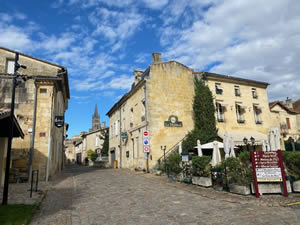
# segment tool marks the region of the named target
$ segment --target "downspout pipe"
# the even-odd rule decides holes
[[[51,166],[52,150],[52,132],[53,128],[52,130],[53,124],[53,115],[54,99],[54,90],[53,90],[52,94],[52,98],[51,115],[50,128],[49,132],[48,145],[48,155],[46,169],[46,182],[48,182],[49,177],[49,173]]]
[[[31,177],[32,175],[33,160],[34,150],[35,133],[36,123],[36,119],[37,101],[37,96],[38,88],[36,80],[34,82],[35,87],[34,104],[33,120],[32,129],[32,135],[30,144],[29,155],[29,168],[28,172],[29,182],[30,184],[32,177]]]

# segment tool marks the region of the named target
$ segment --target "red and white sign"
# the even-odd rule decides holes
[[[149,136],[149,132],[148,131],[144,131],[143,133],[143,137],[146,138],[150,137]]]
[[[284,196],[288,197],[283,163],[281,150],[276,150],[278,151],[258,152],[251,152],[251,159],[254,178],[254,182],[256,194],[257,199],[259,197],[258,184],[258,182],[283,182]]]
[[[144,153],[149,153],[150,152],[150,148],[149,145],[144,145],[144,149],[143,147]]]

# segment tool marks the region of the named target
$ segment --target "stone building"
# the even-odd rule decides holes
[[[268,99],[266,90],[268,83],[203,72],[196,72],[192,69],[178,62],[174,61],[162,62],[160,53],[153,53],[153,63],[145,70],[135,70],[133,75],[135,80],[130,91],[126,94],[108,111],[110,131],[109,146],[109,159],[111,163],[117,159],[118,167],[144,169],[153,169],[163,154],[162,148],[166,145],[166,151],[170,151],[176,147],[185,137],[189,131],[193,129],[194,124],[192,106],[194,94],[194,77],[204,80],[214,95],[214,99],[217,109],[216,115],[220,138],[223,138],[225,131],[230,132],[234,137],[235,144],[241,145],[245,145],[242,140],[246,136],[248,140],[253,136],[256,140],[255,144],[260,148],[261,142],[267,139],[269,128],[272,127],[269,117]],[[145,155],[144,150],[144,131],[148,131],[149,139],[150,153]]]
[[[74,136],[70,139],[65,140],[65,151],[66,163],[75,163],[76,161],[76,160],[75,143],[80,140],[81,140],[81,137],[79,136]]]
[[[81,131],[80,136],[76,136],[72,137],[72,139],[66,141],[65,150],[67,156],[67,152],[70,152],[70,158],[74,149],[74,158],[76,162],[76,163],[80,164],[84,163],[85,158],[88,157],[88,150],[91,150],[95,152],[102,149],[105,137],[105,136],[108,132],[109,128],[105,126],[105,122],[102,122],[102,126],[101,126],[100,122],[100,117],[98,113],[98,109],[96,104],[95,108],[94,113],[92,117],[92,128],[88,130],[90,131],[88,132],[82,132]],[[73,146],[72,147],[69,145],[73,144]],[[67,158],[69,158],[68,155]]]
[[[268,105],[267,87],[268,83],[229,76],[205,72],[201,72],[202,76],[208,86],[212,92],[215,104],[218,133],[219,137],[223,139],[225,132],[234,137],[235,146],[244,146],[243,138],[247,138],[250,143],[251,136],[255,139],[254,145],[257,150],[261,150],[262,148],[263,141],[267,141],[270,128],[273,128],[273,122],[270,118],[270,111]],[[252,150],[254,146],[249,146]]]
[[[280,127],[280,133],[283,140],[285,141],[289,140],[293,142],[298,142],[299,144],[299,151],[300,149],[300,99],[294,102],[290,99],[288,98],[284,101],[275,101],[270,103],[269,105],[271,113],[271,117],[273,121],[273,123]]]
[[[27,69],[19,69],[19,74],[27,75],[28,80],[25,82],[21,80],[16,89],[15,110],[15,114],[24,133],[24,140],[14,139],[12,147],[12,174],[25,176],[28,172],[29,164],[29,153],[31,148],[33,153],[33,161],[32,165],[34,170],[39,170],[40,180],[47,180],[58,171],[62,169],[63,159],[64,127],[60,128],[54,125],[58,116],[64,117],[64,114],[68,107],[68,100],[70,97],[68,79],[68,73],[65,67],[48,62],[19,52],[19,63],[26,66]],[[12,82],[11,75],[14,70],[14,60],[16,52],[12,50],[0,47],[0,90],[0,107],[6,108],[10,108],[11,98]]]

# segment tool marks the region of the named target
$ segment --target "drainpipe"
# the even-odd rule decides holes
[[[146,130],[148,130],[148,117],[147,112],[148,114],[147,107],[148,106],[147,99],[147,87],[146,83],[147,85],[147,80],[145,80],[144,89],[145,106],[145,116],[146,126]],[[149,153],[147,153],[146,168],[146,172],[149,173]]]
[[[119,125],[120,129],[119,127],[120,131],[119,133],[120,139],[120,163],[119,167],[121,168],[122,162],[122,146],[121,131],[122,127],[121,123],[122,125],[121,114],[122,116],[121,112],[122,110],[121,111],[122,107],[122,106],[121,104],[119,111],[120,109],[120,124]]]
[[[54,88],[53,86],[52,97],[52,102],[50,116],[51,114],[50,128],[49,132],[48,145],[48,155],[46,171],[46,182],[48,182],[49,177],[49,173],[51,166],[52,147],[52,133],[53,119],[53,115],[54,99]]]
[[[34,102],[33,122],[32,127],[32,135],[30,144],[29,157],[29,168],[28,172],[29,182],[30,184],[32,177],[32,166],[34,150],[35,131],[36,125],[36,119],[37,101],[37,95],[38,89],[36,80],[34,80],[35,89]]]

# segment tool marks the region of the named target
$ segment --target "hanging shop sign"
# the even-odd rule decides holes
[[[121,137],[123,140],[128,138],[128,136],[127,132],[121,132]]]
[[[281,150],[277,150],[279,151],[257,152],[251,152],[251,159],[254,178],[254,183],[256,191],[256,197],[259,197],[258,184],[258,182],[282,182],[283,184],[284,190],[284,194],[286,197],[288,196],[285,177]]]
[[[164,126],[169,127],[182,127],[183,125],[181,121],[178,121],[178,117],[174,115],[173,115],[169,116],[169,117],[168,121],[166,121],[164,122]]]
[[[64,116],[55,116],[55,118],[54,122],[56,127],[60,128],[64,126]]]

